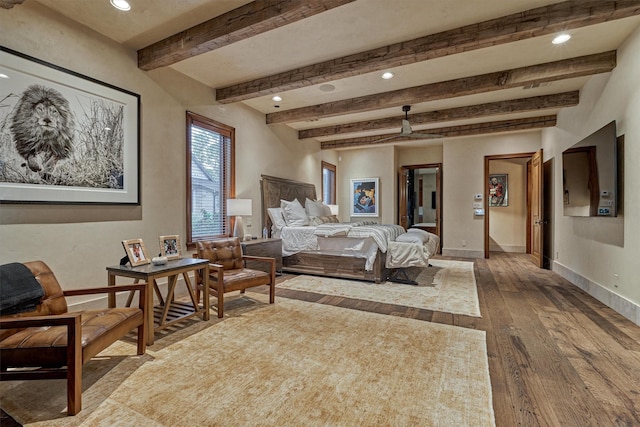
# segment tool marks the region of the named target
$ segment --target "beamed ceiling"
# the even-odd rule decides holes
[[[421,146],[441,143],[445,138],[533,130],[555,125],[558,111],[578,104],[581,88],[591,76],[612,72],[616,65],[616,50],[640,25],[640,1],[456,0],[261,0],[130,0],[131,12],[113,10],[108,0],[26,0],[21,7],[35,7],[29,2],[37,2],[112,39],[137,53],[139,68],[149,73],[166,66],[212,88],[219,104],[242,103],[264,114],[268,126],[289,126],[297,131],[301,145],[317,139],[323,149],[343,149],[381,144]],[[436,134],[437,138],[380,140],[400,133],[404,105],[412,105],[408,116],[414,132]],[[566,44],[552,45],[552,39],[563,31],[573,36]],[[387,70],[396,75],[389,81],[380,77]],[[5,7],[21,0],[1,0]],[[272,101],[274,95],[282,96],[282,101]]]

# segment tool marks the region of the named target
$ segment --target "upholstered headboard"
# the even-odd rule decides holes
[[[280,207],[281,200],[291,201],[295,198],[304,206],[306,197],[316,201],[316,190],[313,184],[265,175],[261,175],[262,216],[262,224],[268,228],[270,235],[272,228],[272,223],[267,211],[268,208],[276,207]]]

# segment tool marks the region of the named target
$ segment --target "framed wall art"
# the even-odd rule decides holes
[[[488,191],[489,196],[488,199],[490,207],[504,207],[508,206],[508,174],[493,174],[489,176],[489,193]]]
[[[128,240],[124,240],[122,243],[126,253],[129,259],[129,262],[132,267],[151,263],[151,259],[149,256],[145,246],[142,239],[130,239]]]
[[[0,199],[0,203],[37,203],[74,204],[91,203],[114,204],[139,204],[139,130],[140,96],[131,92],[0,46],[0,73],[7,77],[0,79]]]
[[[165,256],[168,259],[176,259],[180,258],[181,254],[180,247],[180,239],[178,235],[169,235],[165,236],[159,236],[160,246],[160,250],[161,256]]]
[[[352,193],[351,216],[376,217],[379,215],[377,198],[378,192],[379,178],[360,178],[356,179],[351,179],[350,195]]]

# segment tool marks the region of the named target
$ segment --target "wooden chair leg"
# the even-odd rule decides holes
[[[223,292],[218,292],[217,299],[217,304],[218,318],[223,318],[223,313],[224,301]]]
[[[83,359],[82,354],[81,317],[77,316],[74,320],[74,324],[67,325],[67,408],[68,415],[75,415],[80,411],[82,406],[81,402],[82,386],[82,367]]]

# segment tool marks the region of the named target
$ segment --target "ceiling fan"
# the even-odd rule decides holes
[[[410,123],[408,119],[408,113],[411,109],[411,105],[404,105],[401,110],[405,113],[405,117],[402,121],[402,126],[399,134],[389,137],[378,140],[373,142],[376,143],[386,141],[398,138],[428,139],[429,138],[442,138],[444,135],[434,134],[413,132]]]

